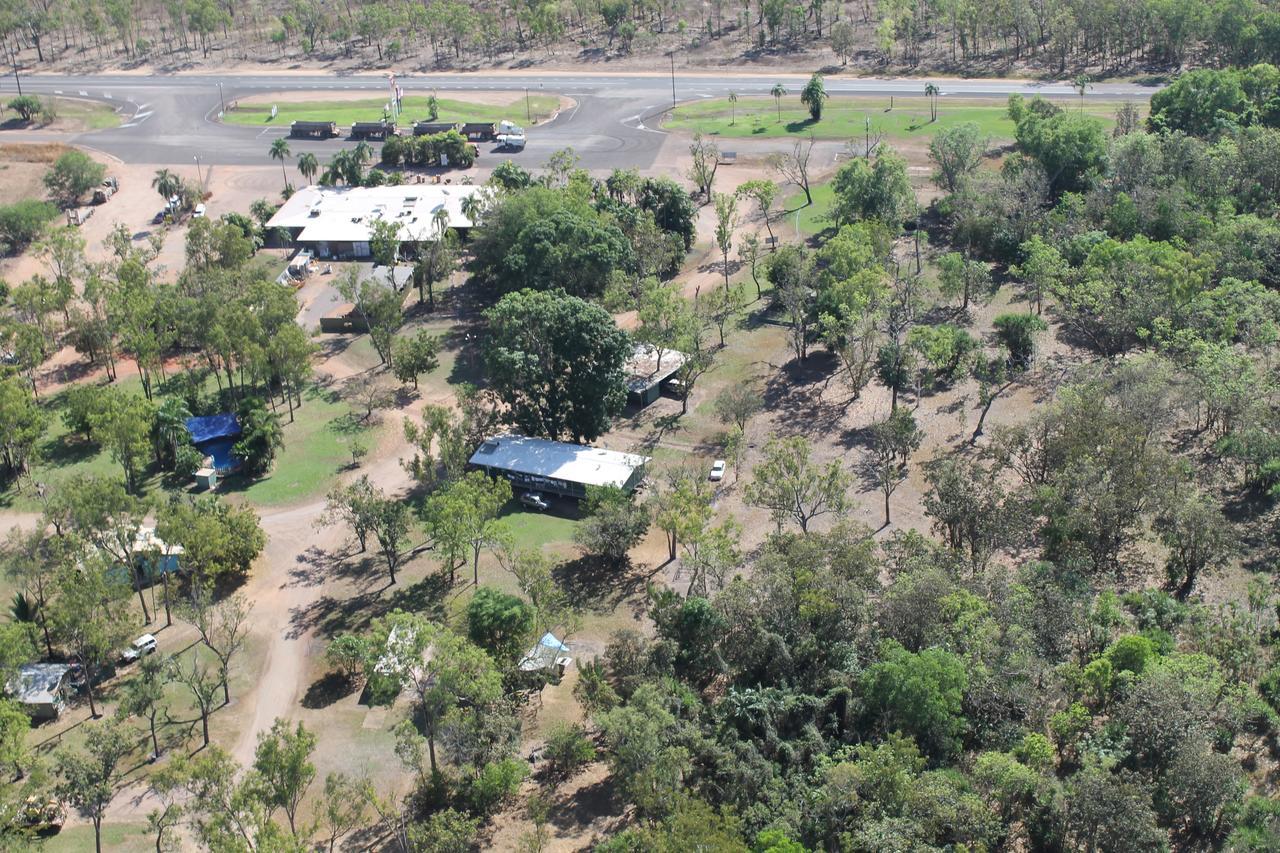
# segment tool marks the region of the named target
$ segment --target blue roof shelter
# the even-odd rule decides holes
[[[227,471],[235,468],[237,463],[230,451],[242,432],[237,416],[233,413],[223,413],[215,415],[187,418],[185,425],[197,450],[213,459],[212,467],[219,471]]]

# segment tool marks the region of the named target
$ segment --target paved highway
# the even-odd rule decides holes
[[[260,75],[98,76],[29,76],[22,80],[23,92],[95,99],[118,107],[125,121],[120,127],[82,134],[74,141],[104,151],[129,163],[189,164],[197,154],[206,164],[263,164],[270,140],[286,133],[288,128],[259,128],[221,124],[217,119],[223,101],[278,91],[352,92],[385,93],[388,85],[383,75],[267,74]],[[510,157],[539,166],[552,151],[572,145],[586,168],[651,167],[666,135],[652,126],[672,101],[672,77],[661,75],[580,73],[400,75],[399,81],[407,96],[437,90],[522,90],[569,95],[577,104],[548,124],[532,129],[526,150]],[[766,95],[779,79],[793,92],[802,87],[805,78],[794,75],[685,74],[674,75],[675,96],[680,100],[723,97],[732,91],[742,95]],[[999,80],[942,80],[937,81],[946,97],[1003,97],[1015,92],[1065,98],[1077,96],[1069,83],[1044,84]],[[827,77],[826,88],[832,94],[921,96],[926,80]],[[1092,99],[1146,99],[1155,90],[1151,87],[1124,83],[1095,85],[1085,96]],[[346,141],[292,141],[293,152],[332,153]],[[11,76],[0,81],[0,99],[14,95],[14,82]],[[762,143],[745,140],[734,147],[748,150]]]

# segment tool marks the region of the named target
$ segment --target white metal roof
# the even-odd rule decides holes
[[[503,435],[487,439],[470,459],[471,464],[587,485],[624,487],[634,471],[649,462],[649,457],[575,444],[517,435]]]
[[[51,663],[31,663],[20,666],[13,682],[8,685],[9,692],[21,702],[28,704],[49,704],[57,698],[59,688],[70,669],[68,665]]]
[[[664,349],[661,353],[661,370],[658,365],[659,361],[657,349],[647,344],[636,344],[630,357],[623,367],[627,375],[626,383],[629,392],[642,392],[675,374],[684,364],[689,357],[684,353],[673,349]]]
[[[136,551],[158,551],[163,554],[174,555],[181,555],[186,553],[182,545],[168,545],[156,535],[155,527],[140,527],[136,535],[134,547]]]
[[[466,185],[408,184],[395,186],[365,187],[343,187],[309,186],[296,191],[266,224],[272,228],[302,229],[297,239],[310,242],[365,242],[369,240],[372,220],[381,219],[400,224],[400,239],[406,243],[431,239],[435,232],[434,217],[438,210],[446,212],[448,228],[470,228],[473,224],[462,212],[463,200],[484,191],[482,186]]]

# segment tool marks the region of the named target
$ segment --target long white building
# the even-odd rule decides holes
[[[485,192],[484,187],[471,185],[407,184],[398,186],[352,187],[308,186],[295,192],[267,223],[267,227],[285,229],[297,246],[310,250],[318,258],[361,259],[369,257],[372,223],[378,219],[398,223],[401,243],[410,245],[434,239],[436,231],[435,219],[437,212],[443,211],[447,219],[447,226],[464,234],[474,225],[464,212],[464,200]]]

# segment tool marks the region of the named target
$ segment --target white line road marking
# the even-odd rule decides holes
[[[148,118],[153,115],[153,111],[147,111],[136,114],[131,118],[134,122],[140,123]]]
[[[149,103],[145,103],[138,106],[139,111],[140,110],[146,110],[150,105]]]

